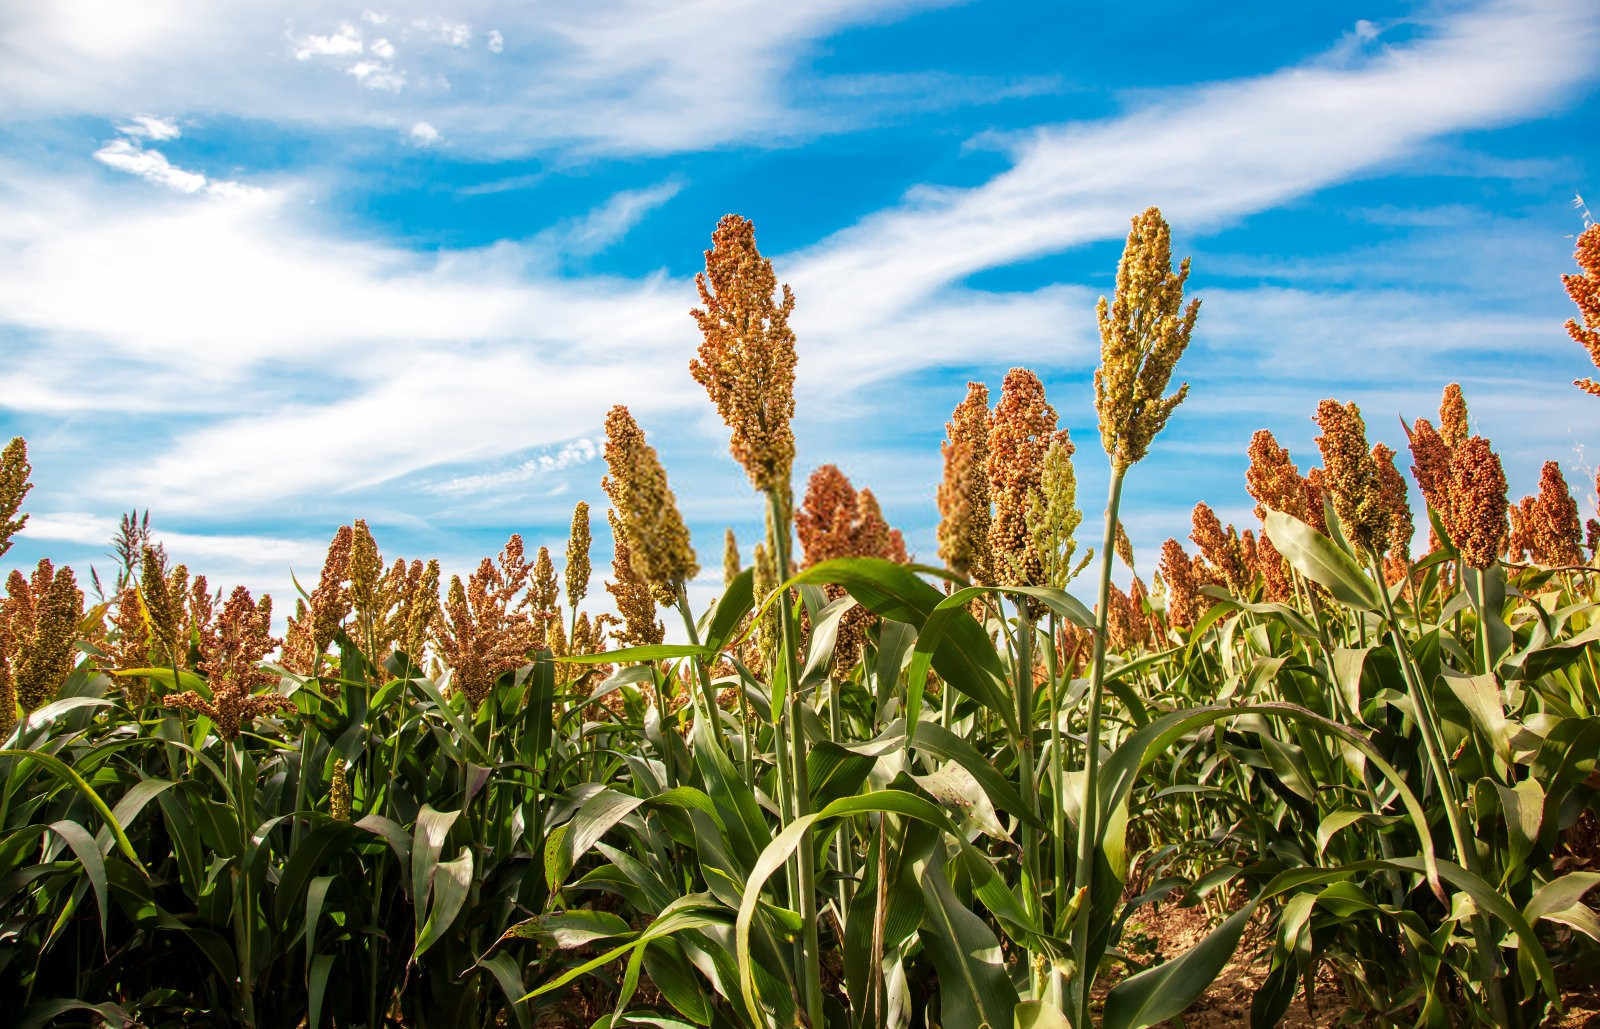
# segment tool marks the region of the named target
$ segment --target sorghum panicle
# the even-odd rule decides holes
[[[1082,513],[1076,504],[1076,479],[1072,460],[1075,450],[1066,429],[1054,433],[1043,456],[1038,485],[1032,490],[1025,516],[1031,551],[1039,556],[1043,584],[1063,589],[1075,572],[1072,559],[1076,549],[1075,533],[1082,520]]]
[[[756,245],[753,224],[747,219],[731,214],[723,216],[713,234],[711,249],[705,251],[705,271],[695,277],[703,308],[691,312],[703,335],[697,358],[690,362],[691,375],[705,388],[731,432],[731,450],[758,491],[788,486],[794,457],[794,439],[790,425],[794,410],[795,338],[787,323],[795,302],[788,285],[781,287],[781,300],[774,300],[778,289],[770,261],[762,257]]]
[[[1570,319],[1565,323],[1566,330],[1574,341],[1585,348],[1592,362],[1600,368],[1600,224],[1592,224],[1579,235],[1574,252],[1574,259],[1581,273],[1563,275],[1562,280],[1569,297],[1578,308],[1579,317]],[[1600,384],[1591,379],[1585,378],[1573,383],[1591,395],[1600,396]]]
[[[607,415],[604,454],[610,472],[601,483],[613,504],[627,540],[633,571],[649,584],[660,604],[676,603],[678,588],[694,577],[699,568],[684,522],[656,452],[625,406],[617,405]]]
[[[1582,564],[1583,531],[1577,507],[1557,462],[1548,460],[1542,467],[1538,494],[1533,498],[1531,526],[1530,548],[1536,561],[1548,567]]]
[[[1440,421],[1439,432],[1444,444],[1453,451],[1470,435],[1468,411],[1460,385],[1456,383],[1450,383],[1443,390],[1439,412]]]
[[[1000,399],[989,422],[987,473],[994,512],[989,531],[989,545],[994,579],[1007,585],[1044,585],[1043,559],[1035,545],[1027,522],[1028,512],[1041,481],[1045,455],[1056,435],[1057,413],[1046,400],[1043,384],[1031,370],[1013,367],[1005,376]]]
[[[1241,539],[1231,524],[1225,530],[1214,511],[1203,501],[1193,508],[1191,538],[1207,561],[1218,570],[1224,583],[1235,593],[1242,594],[1251,581],[1251,571],[1246,561]]]
[[[1486,439],[1480,436],[1470,436],[1452,453],[1449,509],[1444,520],[1463,561],[1470,568],[1485,569],[1494,564],[1500,555],[1508,530],[1507,485],[1501,462]]]
[[[26,443],[22,437],[14,437],[0,454],[0,557],[11,549],[13,536],[24,527],[29,517],[25,514],[18,515],[23,500],[32,487],[29,481],[31,466],[28,461]]]
[[[740,573],[740,556],[737,541],[734,531],[731,527],[725,530],[723,565],[724,588],[731,586],[732,582]]]
[[[75,664],[77,626],[84,614],[82,591],[78,589],[71,567],[56,568],[48,559],[41,559],[31,577],[25,578],[16,570],[7,578],[7,595],[0,607],[0,647],[8,673],[3,684],[25,712],[31,712],[55,696]],[[0,697],[0,722],[12,722],[14,707],[11,696]]]
[[[289,699],[275,693],[257,693],[275,686],[278,676],[260,666],[266,655],[280,643],[271,634],[271,600],[265,595],[258,604],[245,587],[236,588],[222,609],[214,640],[202,649],[200,668],[206,674],[211,696],[209,700],[190,690],[167,696],[164,706],[198,711],[212,719],[220,738],[231,741],[256,718],[273,712],[292,713],[297,709]]]
[[[1270,430],[1260,429],[1253,434],[1247,450],[1249,462],[1246,472],[1247,491],[1257,503],[1255,513],[1258,518],[1264,518],[1266,510],[1270,509],[1307,521],[1307,501],[1305,484],[1287,450],[1278,443]]]
[[[567,547],[564,580],[566,595],[570,608],[575,611],[587,595],[591,570],[590,552],[592,543],[589,506],[586,501],[579,501],[574,509]]]
[[[937,489],[937,502],[941,518],[938,528],[938,554],[949,568],[975,584],[989,583],[991,578],[990,525],[990,490],[987,465],[989,425],[988,390],[982,383],[969,382],[967,396],[955,409],[946,427],[947,439],[940,444],[944,467],[943,478]]]
[[[1329,491],[1345,533],[1357,546],[1379,554],[1387,548],[1392,520],[1391,504],[1383,494],[1377,464],[1367,445],[1364,422],[1355,403],[1344,404],[1328,399],[1319,403],[1314,419],[1324,433],[1315,440],[1322,453]]]
[[[1101,365],[1094,375],[1096,407],[1103,444],[1116,469],[1123,470],[1144,457],[1151,442],[1187,393],[1187,383],[1164,397],[1175,365],[1189,342],[1200,304],[1198,298],[1183,306],[1183,289],[1190,269],[1187,257],[1175,273],[1171,265],[1170,229],[1157,208],[1152,207],[1132,219],[1132,226],[1119,264],[1113,301],[1100,298],[1097,311],[1101,341]]]
[[[623,620],[623,630],[618,636],[619,641],[630,646],[658,645],[664,638],[664,626],[657,618],[656,603],[648,584],[635,574],[631,564],[631,552],[626,534],[614,511],[607,511],[614,542],[612,565],[613,580],[605,583],[605,589],[612,594]]]
[[[1192,561],[1177,540],[1169,538],[1163,545],[1159,567],[1161,578],[1167,589],[1167,620],[1174,629],[1184,630],[1192,627],[1200,613],[1201,597],[1199,593],[1200,582],[1196,578]]]

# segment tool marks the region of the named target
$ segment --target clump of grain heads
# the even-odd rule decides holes
[[[15,723],[18,703],[24,712],[31,712],[53,697],[73,668],[77,625],[83,614],[83,594],[70,567],[57,568],[47,559],[41,559],[30,578],[13,569],[6,582],[6,597],[0,603],[0,736],[8,734]]]
[[[575,506],[566,551],[566,561],[564,571],[564,581],[567,600],[571,609],[577,610],[581,602],[587,595],[591,571],[590,554],[592,540],[591,533],[589,507],[585,501],[579,501]]]
[[[794,439],[790,424],[794,412],[795,338],[787,323],[795,301],[787,284],[781,288],[781,300],[776,300],[777,284],[771,264],[757,249],[752,221],[730,214],[723,217],[712,235],[712,248],[705,252],[705,270],[695,278],[703,307],[691,312],[703,335],[697,358],[690,362],[691,375],[704,387],[731,431],[732,455],[743,465],[755,489],[788,491],[794,456]]]
[[[940,445],[945,469],[937,492],[937,501],[941,518],[938,528],[938,554],[949,568],[976,584],[991,582],[990,522],[990,490],[987,465],[989,425],[988,390],[982,383],[969,382],[967,396],[955,409],[946,427],[947,439]]]
[[[1044,585],[1044,562],[1028,526],[1028,512],[1041,485],[1045,456],[1057,434],[1057,412],[1046,400],[1044,387],[1032,370],[1013,367],[1005,376],[1000,400],[989,421],[987,468],[988,486],[995,508],[989,530],[989,546],[994,577],[1008,585]]]
[[[454,673],[452,688],[463,693],[474,710],[487,697],[499,676],[520,666],[535,645],[533,620],[518,613],[517,594],[522,591],[531,571],[524,558],[523,540],[513,533],[495,562],[485,557],[465,585],[457,575],[452,577],[434,636],[441,656]]]
[[[1327,486],[1344,531],[1355,544],[1364,550],[1381,554],[1387,547],[1393,517],[1390,501],[1384,496],[1377,459],[1367,446],[1365,424],[1355,403],[1340,405],[1337,401],[1326,399],[1319,403],[1314,419],[1324,433],[1315,440],[1323,457]]]
[[[14,437],[0,454],[0,557],[12,547],[12,537],[25,526],[28,516],[19,512],[23,500],[32,487],[30,482],[31,466],[28,461],[26,442],[22,437]]]
[[[611,408],[605,423],[606,437],[604,455],[610,471],[601,484],[612,502],[626,538],[633,571],[650,586],[660,604],[676,603],[680,588],[699,571],[688,532],[656,452],[626,407],[618,404]]]
[[[1557,462],[1548,461],[1542,466],[1538,494],[1525,497],[1513,512],[1512,525],[1508,547],[1512,559],[1520,559],[1526,553],[1535,563],[1548,567],[1582,564],[1584,538],[1577,507]]]
[[[1042,585],[1063,588],[1093,555],[1091,550],[1075,565],[1073,559],[1077,548],[1075,533],[1082,521],[1082,513],[1076,502],[1077,484],[1072,459],[1076,450],[1064,428],[1053,435],[1042,459],[1038,485],[1032,490],[1025,516],[1031,550],[1040,557]],[[1131,547],[1127,559],[1131,569]]]
[[[1579,317],[1570,319],[1564,325],[1573,340],[1585,348],[1592,362],[1600,368],[1600,224],[1592,224],[1578,238],[1574,253],[1574,259],[1580,269],[1580,273],[1562,275],[1562,281],[1567,293],[1579,310]],[[1577,387],[1592,395],[1600,396],[1600,383],[1588,378],[1574,381]]]
[[[1449,504],[1445,522],[1463,562],[1470,568],[1485,569],[1494,564],[1498,558],[1508,531],[1507,484],[1501,463],[1486,439],[1480,436],[1470,436],[1456,449],[1451,458],[1451,475],[1448,493]]]
[[[1102,296],[1097,307],[1102,361],[1094,376],[1096,404],[1103,444],[1116,470],[1124,470],[1144,457],[1151,442],[1186,395],[1187,384],[1164,396],[1176,363],[1189,342],[1201,302],[1196,298],[1183,307],[1183,289],[1190,269],[1187,257],[1175,273],[1171,266],[1170,229],[1157,208],[1151,207],[1134,219],[1118,269],[1114,299],[1110,303]]]
[[[870,488],[857,491],[837,465],[823,465],[811,474],[801,507],[795,512],[795,522],[803,553],[803,568],[810,568],[825,561],[850,557],[872,557],[904,563],[909,559],[901,533],[888,525]],[[834,653],[834,670],[846,670],[859,660],[867,628],[877,620],[861,607],[855,607],[841,618]],[[831,600],[846,595],[843,587],[831,585],[825,588]]]
[[[632,555],[627,536],[615,511],[607,511],[614,542],[612,565],[613,580],[606,582],[605,588],[614,598],[625,627],[618,637],[625,645],[638,646],[658,644],[664,639],[664,625],[656,618],[656,603],[648,583],[635,573],[632,564]]]
[[[228,741],[236,740],[242,728],[256,718],[273,712],[292,713],[296,709],[290,700],[277,694],[257,694],[276,683],[276,675],[259,666],[264,658],[280,642],[270,635],[271,599],[265,595],[257,603],[246,588],[238,586],[230,596],[219,619],[215,641],[202,650],[201,668],[206,674],[211,697],[207,699],[192,689],[165,698],[165,706],[198,711],[212,720],[221,739]]]

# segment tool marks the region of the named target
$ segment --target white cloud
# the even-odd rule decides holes
[[[360,32],[352,25],[345,23],[339,26],[337,32],[326,35],[307,35],[296,39],[294,55],[297,60],[304,61],[320,56],[345,56],[362,53],[363,43]]]
[[[453,47],[462,48],[470,45],[472,31],[469,24],[436,17],[413,19],[412,28]]]
[[[409,134],[412,141],[421,146],[431,145],[439,141],[440,133],[433,125],[427,122],[416,122],[410,127]]]
[[[174,165],[159,151],[144,148],[135,140],[120,138],[107,143],[94,153],[94,158],[107,166],[142,178],[151,183],[185,194],[196,194],[203,190],[208,194],[239,199],[256,199],[269,195],[267,190],[233,181],[210,179],[205,175]]]
[[[508,469],[463,476],[429,484],[424,487],[430,493],[446,495],[481,495],[512,485],[522,484],[550,474],[594,461],[600,452],[594,439],[580,438],[566,444],[556,451],[535,456]]]
[[[600,207],[551,231],[546,238],[565,253],[588,255],[600,252],[620,240],[647,215],[676,196],[682,190],[682,182],[670,180],[650,187],[618,192]]]
[[[373,61],[360,61],[346,69],[347,74],[351,75],[368,88],[398,93],[405,85],[405,73],[394,69],[389,64]]]
[[[0,25],[0,121],[134,109],[243,117],[341,130],[353,126],[381,129],[427,120],[468,152],[500,156],[552,149],[655,153],[703,149],[730,142],[792,140],[859,126],[892,101],[837,97],[815,109],[828,95],[789,80],[819,40],[840,28],[948,0],[833,0],[776,6],[756,0],[713,0],[687,5],[661,5],[654,0],[550,6],[483,1],[469,6],[472,20],[496,24],[485,36],[491,54],[513,35],[524,61],[489,61],[472,43],[477,33],[462,14],[446,18],[410,2],[341,22],[313,0],[242,6],[203,0],[148,0],[109,7],[100,0],[54,0],[50,3],[16,5]],[[437,89],[365,90],[351,77],[346,90],[332,88],[329,75],[371,52],[380,32],[404,57],[408,84],[438,83]],[[454,95],[494,97],[494,103],[460,103]]]
[[[117,126],[117,131],[126,136],[161,141],[179,138],[180,128],[172,121],[148,115],[135,115],[129,123]]]
[[[396,51],[394,46],[387,38],[379,38],[372,43],[369,48],[372,54],[384,60],[390,60],[394,58]]]
[[[186,170],[172,165],[160,151],[142,149],[138,144],[127,139],[116,139],[106,144],[93,154],[95,159],[112,168],[135,175],[155,184],[184,193],[195,193],[205,188],[208,179],[203,174]]]

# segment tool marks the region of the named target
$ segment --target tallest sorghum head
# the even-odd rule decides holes
[[[938,553],[950,568],[975,583],[988,583],[990,574],[989,530],[990,522],[990,498],[987,466],[989,419],[987,386],[969,381],[967,397],[955,409],[947,426],[947,439],[941,446],[944,463],[944,477],[937,490],[937,500],[941,518],[938,528]]]
[[[699,571],[688,533],[656,453],[625,406],[612,406],[606,420],[604,455],[610,473],[601,483],[617,512],[628,544],[632,570],[651,587],[660,603],[675,603],[678,589]]]
[[[1565,326],[1572,339],[1584,347],[1593,363],[1600,368],[1600,224],[1592,224],[1579,236],[1573,257],[1581,270],[1580,274],[1563,275],[1563,284],[1569,296],[1578,307],[1581,319],[1569,319]],[[1600,396],[1600,384],[1588,378],[1574,381],[1578,387],[1593,395]]]
[[[994,580],[1010,585],[1044,585],[1044,563],[1029,530],[1028,513],[1042,479],[1045,455],[1056,435],[1057,413],[1046,400],[1044,388],[1036,375],[1025,368],[1013,368],[1004,379],[1001,398],[990,418],[987,468],[989,489],[995,508],[988,535]]]
[[[32,487],[29,478],[31,467],[27,459],[26,442],[20,437],[14,437],[0,455],[0,557],[11,548],[11,539],[27,522],[27,514],[18,517],[18,511],[25,496]]]
[[[1190,267],[1186,257],[1176,273],[1171,268],[1170,228],[1154,206],[1134,218],[1118,269],[1114,299],[1110,303],[1102,296],[1097,309],[1102,348],[1102,365],[1094,374],[1096,405],[1104,447],[1119,472],[1143,458],[1152,440],[1187,393],[1187,384],[1163,397],[1175,365],[1188,344],[1199,308],[1198,298],[1183,307],[1183,289]]]
[[[696,359],[690,361],[690,373],[707,391],[731,431],[731,450],[758,490],[787,489],[794,457],[794,439],[790,425],[794,409],[795,348],[788,320],[795,301],[787,284],[781,288],[781,301],[775,301],[776,281],[770,261],[762,257],[756,246],[752,221],[730,214],[722,218],[713,234],[713,247],[705,252],[705,271],[695,279],[704,308],[691,311],[704,337]]]

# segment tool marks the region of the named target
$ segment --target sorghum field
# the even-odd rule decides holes
[[[1409,455],[1369,444],[1360,410],[1330,398],[1315,409],[1320,454],[1289,455],[1265,426],[1251,440],[1246,483],[1260,524],[1226,527],[1201,503],[1188,540],[1136,555],[1121,528],[1120,492],[1185,396],[1181,358],[1201,311],[1154,208],[1134,217],[1111,296],[1099,303],[1098,442],[1068,439],[1036,376],[1023,367],[955,398],[943,452],[938,563],[913,563],[873,497],[828,464],[799,479],[793,466],[794,301],[739,216],[717,225],[694,312],[704,343],[684,361],[723,419],[768,531],[747,569],[729,532],[722,597],[703,611],[686,600],[699,559],[646,430],[619,404],[606,420],[605,518],[617,555],[604,602],[588,561],[595,514],[579,503],[565,555],[528,554],[517,535],[466,579],[442,582],[438,562],[385,555],[363,521],[341,527],[278,640],[267,596],[220,595],[130,516],[115,581],[83,582],[67,567],[12,573],[1,613],[0,978],[13,1024],[344,1026],[1155,1026],[1197,1006],[1213,1024],[1567,1025],[1600,970],[1600,915],[1584,898],[1600,881],[1600,631],[1595,550],[1600,534],[1552,460],[1534,497],[1511,498],[1493,441],[1470,433],[1462,390],[1443,383],[1439,414],[1408,424]],[[1580,236],[1568,332],[1600,362],[1600,225]],[[22,439],[4,451],[0,552],[22,526],[30,468]],[[1076,496],[1074,462],[1109,461],[1107,504]],[[1208,990],[1226,968],[1251,973],[1244,1002],[1220,1012]],[[1175,914],[1197,929],[1180,949],[1161,930]]]

